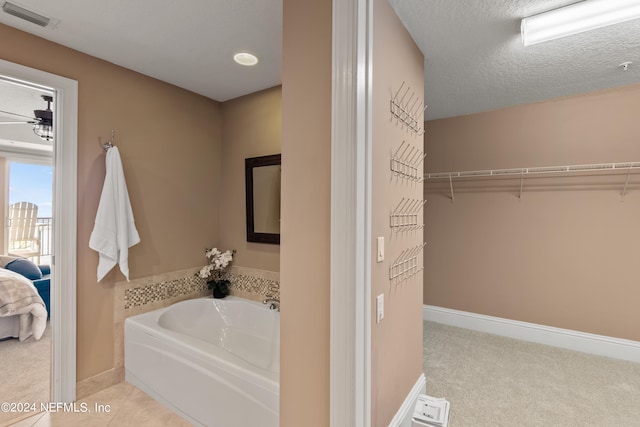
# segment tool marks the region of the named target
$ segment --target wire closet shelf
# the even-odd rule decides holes
[[[629,171],[635,169],[640,169],[640,162],[625,162],[623,163],[608,163],[581,165],[555,166],[543,167],[514,168],[504,169],[480,170],[470,171],[448,172],[425,173],[424,180],[446,179],[453,178],[502,176],[515,176],[539,174],[563,173],[591,172],[616,170]]]
[[[553,166],[520,168],[498,169],[468,171],[424,173],[424,181],[435,180],[448,180],[450,185],[451,199],[454,200],[453,189],[453,178],[479,178],[502,177],[520,178],[520,197],[522,196],[524,177],[530,175],[557,174],[576,174],[581,173],[611,171],[623,173],[626,172],[626,177],[622,191],[622,197],[625,197],[630,175],[632,171],[640,170],[640,162],[623,162],[621,163],[606,163],[579,165]]]

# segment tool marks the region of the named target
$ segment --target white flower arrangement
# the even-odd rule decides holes
[[[224,252],[219,251],[217,248],[207,249],[206,248],[205,255],[209,262],[210,263],[201,269],[198,274],[200,278],[207,280],[209,289],[214,289],[214,296],[222,298],[229,293],[228,287],[230,283],[228,279],[223,279],[223,272],[233,260],[233,255],[235,254],[235,250],[228,250]],[[221,294],[223,296],[215,296]]]

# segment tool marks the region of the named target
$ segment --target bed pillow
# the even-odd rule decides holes
[[[36,264],[25,258],[18,258],[13,261],[9,262],[5,267],[7,269],[17,273],[31,280],[37,280],[42,278],[42,272]]]
[[[15,260],[23,257],[14,256],[4,255],[0,255],[0,268],[5,268],[7,264]]]

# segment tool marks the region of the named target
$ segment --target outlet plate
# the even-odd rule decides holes
[[[376,297],[376,323],[380,323],[384,318],[384,294],[381,294]]]

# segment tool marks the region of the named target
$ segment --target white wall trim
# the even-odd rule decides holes
[[[51,166],[53,162],[53,153],[43,152],[35,152],[37,151],[15,149],[3,144],[0,147],[0,151],[2,151],[4,157],[12,161],[41,165],[46,166]]]
[[[371,323],[370,291],[371,203],[371,118],[370,0],[332,0],[332,106],[331,211],[331,282],[330,321],[330,426],[335,427],[366,427],[370,425],[371,411],[370,383]]]
[[[54,179],[53,248],[54,260],[52,267],[51,311],[51,323],[54,332],[52,340],[52,401],[63,402],[71,402],[75,400],[76,383],[76,276],[77,192],[77,134],[78,90],[77,81],[6,61],[0,59],[0,74],[11,79],[34,83],[54,92],[55,111],[54,115],[55,145],[54,159],[55,171]]]
[[[423,312],[423,319],[429,321],[522,340],[537,343],[608,357],[635,362],[640,362],[640,342],[542,325],[473,313],[434,306],[424,305]]]
[[[390,423],[388,427],[411,427],[411,420],[415,404],[420,394],[426,393],[426,379],[424,373],[420,375],[420,376],[409,393],[406,397],[401,406]]]

